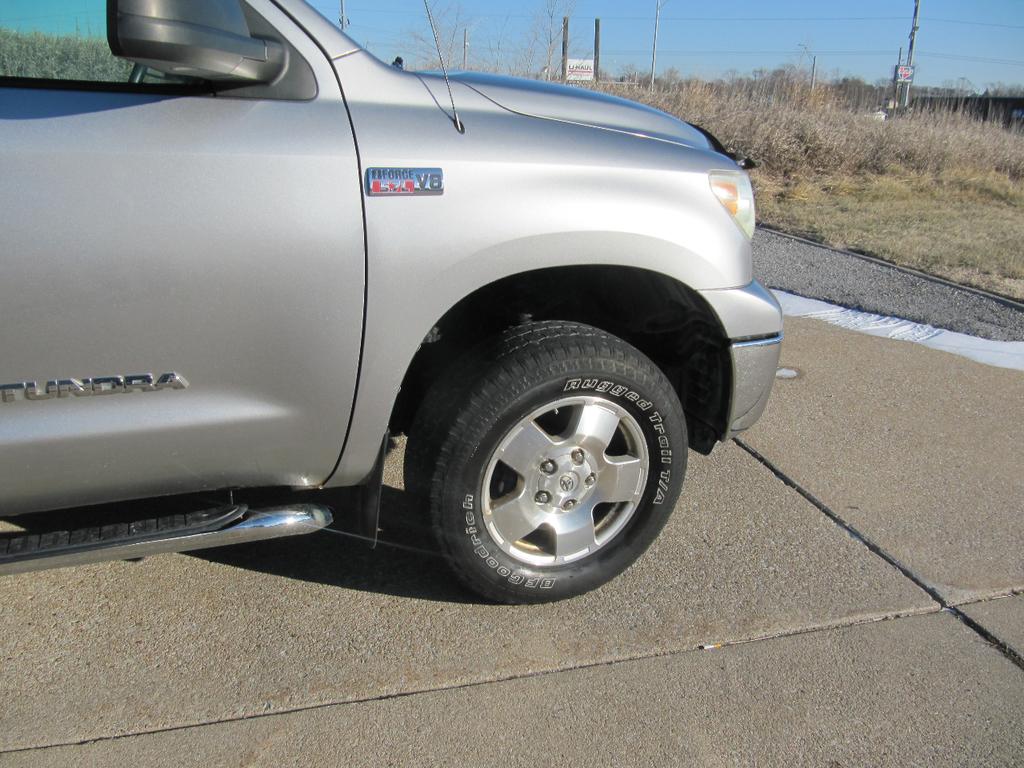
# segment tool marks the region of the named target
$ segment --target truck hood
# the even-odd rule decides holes
[[[466,85],[505,109],[522,115],[565,122],[618,131],[679,144],[703,150],[716,149],[704,132],[662,111],[625,99],[583,88],[571,87],[547,82],[473,72],[459,72],[450,74],[451,81]]]

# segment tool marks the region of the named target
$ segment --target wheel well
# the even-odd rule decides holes
[[[429,332],[406,373],[390,422],[391,434],[406,432],[427,390],[436,377],[468,349],[511,326],[535,320],[564,320],[588,324],[626,340],[650,357],[668,377],[685,408],[692,448],[707,453],[726,431],[732,373],[727,338],[715,314],[697,292],[667,276],[641,269],[615,266],[572,266],[546,269],[513,275],[476,290],[448,311]]]

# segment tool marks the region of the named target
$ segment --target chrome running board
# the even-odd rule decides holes
[[[244,504],[200,512],[69,531],[12,534],[0,537],[0,576],[116,560],[128,560],[169,553],[185,552],[310,533],[332,524],[333,516],[328,508],[314,505],[298,505],[250,511]]]

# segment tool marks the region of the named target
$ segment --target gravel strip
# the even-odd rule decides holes
[[[802,242],[763,230],[757,233],[754,242],[754,273],[756,278],[769,287],[855,309],[901,318],[979,337],[1002,341],[1024,341],[1024,312],[981,295],[909,274],[838,251]]]

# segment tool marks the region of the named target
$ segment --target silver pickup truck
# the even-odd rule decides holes
[[[711,135],[664,113],[585,89],[469,73],[407,73],[378,61],[302,0],[84,0],[100,34],[84,41],[49,21],[36,28],[0,21],[0,517],[33,514],[31,531],[0,538],[0,573],[189,550],[308,532],[331,524],[331,512],[313,491],[291,505],[253,509],[235,500],[239,488],[353,489],[348,509],[371,539],[376,535],[382,468],[392,437],[407,435],[404,466],[406,491],[418,495],[444,555],[465,585],[491,600],[526,603],[565,598],[597,587],[630,566],[660,532],[681,493],[689,449],[706,453],[759,419],[773,386],[782,335],[779,305],[752,277],[753,196],[748,176]],[[180,512],[104,525],[91,523],[89,505],[182,496]],[[71,507],[82,524],[47,532],[38,522]],[[50,20],[69,4],[39,0],[30,16]],[[183,499],[196,493],[218,494],[222,504],[195,510]],[[66,62],[88,61],[86,74]]]

